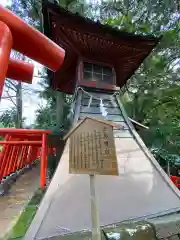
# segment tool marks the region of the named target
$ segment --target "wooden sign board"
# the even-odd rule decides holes
[[[118,175],[118,170],[116,152],[113,133],[113,127],[109,124],[102,121],[94,120],[90,118],[87,118],[73,130],[69,137],[70,137],[69,162],[69,172],[75,174],[89,174],[91,175],[95,174],[104,175]]]

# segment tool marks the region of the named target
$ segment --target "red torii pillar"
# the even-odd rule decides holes
[[[4,82],[6,75],[8,67],[9,59],[12,46],[12,35],[10,30],[8,26],[4,23],[0,21],[0,99],[1,99],[4,83]]]

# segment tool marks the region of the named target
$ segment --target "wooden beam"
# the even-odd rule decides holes
[[[150,128],[146,126],[130,118],[128,119],[134,124],[140,127],[145,129],[149,129]]]

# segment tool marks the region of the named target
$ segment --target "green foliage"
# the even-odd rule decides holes
[[[44,194],[44,192],[40,189],[38,189],[35,193],[34,195],[28,204],[25,208],[23,212],[21,214],[17,222],[13,228],[10,236],[9,239],[10,240],[16,239],[23,238],[33,219],[35,215],[38,208],[38,206]]]
[[[17,117],[17,112],[16,108],[12,108],[4,112],[0,115],[0,123],[3,127],[8,128],[14,128],[16,127]],[[25,117],[23,120],[24,123],[25,119]]]
[[[48,101],[46,105],[44,106],[39,106],[39,107],[36,111],[36,120],[35,124],[36,128],[46,129],[53,128],[56,126],[56,116],[55,105],[52,101]]]
[[[57,158],[54,154],[50,153],[52,154],[49,154],[48,159],[48,167],[49,175],[48,173],[50,180],[52,178],[57,166],[59,162],[59,158],[58,160]]]
[[[47,129],[56,129],[57,123],[57,118],[56,101],[51,98],[52,99],[48,99],[46,105],[42,106],[38,106],[40,107],[36,110],[36,117],[35,126],[36,128]],[[65,130],[69,127],[70,121],[68,118],[68,114],[70,110],[70,105],[71,107],[70,101],[69,104],[65,101],[64,100],[63,113],[61,121],[61,128],[65,129]],[[65,95],[64,98],[65,100]]]
[[[24,237],[24,236],[34,217],[37,210],[37,207],[35,206],[27,206],[27,208],[25,209],[21,215],[19,220],[15,226],[10,237],[9,236],[9,240],[11,240]]]
[[[177,161],[180,152],[179,144],[180,140],[180,123],[179,125],[180,113],[179,107],[180,105],[180,48],[180,31],[179,16],[177,12],[178,5],[170,1],[168,5],[167,2],[143,1],[133,1],[135,3],[127,6],[124,2],[113,4],[111,1],[111,10],[113,18],[108,18],[103,21],[116,27],[142,34],[152,33],[157,36],[164,35],[160,43],[155,50],[144,62],[128,82],[122,92],[121,97],[129,116],[145,125],[149,126],[149,131],[141,131],[140,134],[148,147],[151,149],[157,159],[162,162],[163,158],[167,165],[167,160],[173,164]],[[117,8],[122,10],[117,13]],[[131,1],[125,1],[130,3]]]
[[[24,20],[30,24],[34,26],[38,29],[42,29],[41,22],[41,0],[13,0],[11,1],[11,5],[9,8]]]

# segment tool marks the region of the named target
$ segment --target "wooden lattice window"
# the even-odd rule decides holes
[[[92,63],[84,62],[84,80],[90,81],[94,81],[100,83],[104,83],[113,84],[114,77],[113,70],[111,67],[109,67],[101,65],[94,64]]]

